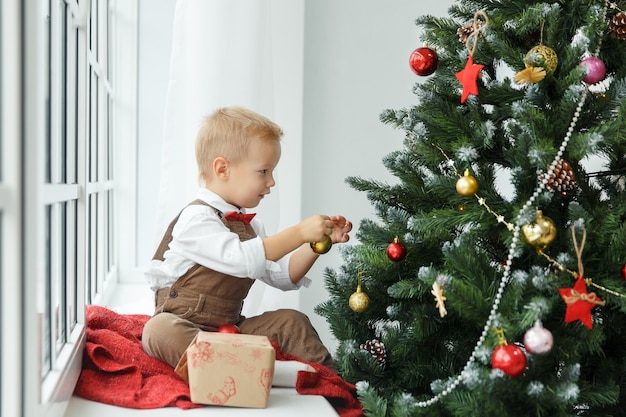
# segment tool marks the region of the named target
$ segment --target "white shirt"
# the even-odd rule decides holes
[[[258,279],[273,287],[283,290],[295,290],[303,286],[308,287],[312,281],[304,276],[296,285],[291,281],[288,270],[290,253],[275,262],[266,259],[262,238],[266,237],[264,226],[257,215],[250,224],[257,234],[255,238],[242,242],[237,234],[230,231],[212,208],[204,205],[190,205],[182,211],[172,231],[172,239],[163,261],[152,260],[144,275],[152,290],[169,287],[191,267],[196,263],[219,272],[242,278]],[[223,213],[231,211],[244,211],[227,203],[218,195],[205,188],[200,188],[197,197]]]

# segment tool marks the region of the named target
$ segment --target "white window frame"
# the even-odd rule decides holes
[[[21,52],[19,45],[21,26],[20,0],[5,0],[0,3],[0,40],[11,39],[15,42],[3,42],[0,46],[0,273],[0,416],[19,416],[21,411],[21,395],[15,395],[14,387],[22,385],[22,353],[21,346],[22,323],[14,318],[21,315],[21,249],[22,245],[21,232],[21,174],[20,140],[9,140],[5,138],[21,138],[20,110],[21,94]]]
[[[134,254],[119,248],[122,242],[134,242],[136,117],[137,0],[1,0],[0,89],[2,93],[0,123],[0,299],[0,415],[63,417],[81,369],[86,333],[85,309],[88,304],[103,304],[116,285],[121,264],[132,265]]]

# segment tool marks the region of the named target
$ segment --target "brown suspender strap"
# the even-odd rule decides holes
[[[172,232],[174,227],[178,220],[180,215],[184,209],[184,207],[178,214],[170,223],[152,259],[157,260],[164,261],[164,253],[169,249],[169,245],[172,240]],[[204,205],[210,207],[217,212],[219,211],[202,200],[200,199],[196,199],[187,205],[185,208],[191,205]]]

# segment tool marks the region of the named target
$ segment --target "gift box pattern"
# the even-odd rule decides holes
[[[242,335],[206,334],[202,333],[188,349],[186,353],[190,388],[192,401],[204,404],[265,408],[272,384],[274,368],[275,352],[266,337],[260,336]]]

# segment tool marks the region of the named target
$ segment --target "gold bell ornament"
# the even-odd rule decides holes
[[[525,242],[535,248],[538,252],[542,252],[553,242],[556,237],[557,231],[553,222],[550,218],[543,216],[542,211],[537,209],[536,218],[532,223],[526,224],[521,227],[522,236]]]

